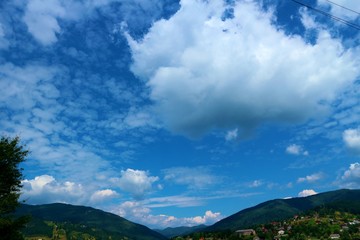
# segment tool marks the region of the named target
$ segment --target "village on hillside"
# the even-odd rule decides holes
[[[246,240],[273,240],[284,240],[288,239],[301,240],[312,240],[335,239],[345,240],[360,239],[360,215],[357,215],[345,212],[325,210],[321,210],[301,215],[296,215],[292,218],[284,221],[276,221],[266,224],[258,225],[248,229],[239,229],[235,231],[200,233],[195,233],[188,236],[176,237],[172,240],[239,240],[237,239]]]

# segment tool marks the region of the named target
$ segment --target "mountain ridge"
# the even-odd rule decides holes
[[[204,231],[210,231],[237,230],[237,229],[249,227],[255,224],[260,224],[272,221],[288,218],[305,211],[324,205],[328,205],[335,204],[335,207],[345,207],[354,206],[354,210],[360,212],[360,190],[341,189],[322,193],[306,197],[299,197],[287,199],[277,199],[266,201],[255,206],[244,209],[221,220],[205,229]]]
[[[152,229],[155,231],[169,238],[171,238],[176,236],[180,236],[189,234],[193,232],[200,231],[206,228],[208,226],[204,225],[196,225],[198,226],[189,227],[185,226],[175,227],[168,227],[164,229]]]

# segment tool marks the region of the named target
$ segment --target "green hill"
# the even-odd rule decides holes
[[[205,229],[207,232],[229,230],[234,231],[238,229],[245,228],[259,224],[267,223],[273,221],[277,221],[289,218],[295,215],[314,208],[324,206],[343,211],[349,211],[355,213],[360,213],[360,190],[337,190],[306,197],[287,199],[278,199],[265,202],[253,207],[245,209],[230,216]]]
[[[117,215],[89,207],[79,206],[75,206],[66,204],[54,203],[56,204],[34,205],[28,205],[24,204],[19,207],[17,211],[17,215],[31,215],[32,220],[23,231],[24,235],[29,238],[41,236],[49,238],[55,237],[55,235],[62,239],[111,239],[113,240],[120,239],[163,240],[168,238],[142,225],[131,222]]]

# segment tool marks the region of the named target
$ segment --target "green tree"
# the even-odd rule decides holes
[[[12,214],[19,205],[19,199],[21,187],[21,180],[23,179],[22,170],[19,166],[19,164],[25,161],[28,151],[24,149],[24,146],[20,145],[20,141],[19,137],[12,138],[6,137],[1,137],[0,142],[0,236],[4,239],[23,239],[20,229],[27,223],[27,217],[23,217],[15,218]]]

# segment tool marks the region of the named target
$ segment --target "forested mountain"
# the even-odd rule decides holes
[[[355,213],[360,213],[360,190],[338,190],[336,191],[326,192],[311,196],[287,199],[278,199],[265,202],[250,208],[245,209],[234,214],[224,219],[205,229],[205,231],[235,230],[272,221],[282,220],[311,209],[321,206],[325,206],[344,211],[349,211]]]
[[[43,237],[65,239],[110,239],[114,240],[119,239],[133,239],[156,240],[164,240],[166,237],[142,225],[131,222],[117,215],[89,207],[68,205],[69,204],[54,203],[56,204],[34,205],[21,205],[17,211],[17,215],[31,215],[31,221],[23,231],[24,235],[27,237]]]

